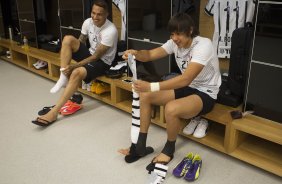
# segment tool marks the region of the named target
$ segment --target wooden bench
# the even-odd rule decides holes
[[[205,118],[211,121],[211,129],[205,137],[201,139],[199,139],[180,133],[182,135],[203,144],[222,152],[246,162],[268,171],[282,177],[282,124],[253,115],[248,115],[240,119],[233,120],[230,114],[231,111],[241,109],[241,107],[235,108],[218,104],[216,104],[213,110],[209,113],[203,116]]]

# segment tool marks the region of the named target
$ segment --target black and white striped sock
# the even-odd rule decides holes
[[[132,118],[131,135],[131,139],[132,143],[136,144],[138,139],[140,128],[140,106],[139,95],[135,92],[133,92],[132,110]]]
[[[168,167],[169,166],[165,165],[159,163],[156,163],[155,166],[154,170],[150,173],[149,183],[152,184],[160,184],[164,182],[168,169]]]

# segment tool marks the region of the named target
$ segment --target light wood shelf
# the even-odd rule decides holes
[[[12,59],[12,63],[13,63],[23,68],[28,69],[30,69],[28,67],[27,60],[26,62],[23,60],[16,58],[14,59]]]
[[[52,79],[50,75],[48,73],[47,74],[45,69],[43,70],[38,70],[34,68],[29,67],[31,68],[28,69],[34,73],[38,74],[46,78]]]
[[[282,124],[275,122],[259,117],[252,115],[248,115],[242,119],[234,120],[232,123],[232,128],[234,133],[230,135],[231,139],[234,139],[234,145],[231,149],[231,155],[241,160],[245,161],[282,177]]]
[[[11,41],[7,39],[2,39],[1,37],[0,42],[0,46],[4,47],[5,48],[9,48],[11,44],[13,41]]]
[[[5,57],[7,56],[1,56],[0,58],[3,60],[7,61],[12,63],[12,59],[10,58]]]
[[[60,62],[59,55],[57,54],[54,55],[53,53],[46,51],[45,51],[41,49],[35,50],[34,48],[30,48],[29,52],[29,56],[32,57],[51,63],[55,65],[60,66]]]
[[[252,115],[247,115],[247,116],[241,119],[233,121],[233,125],[235,129],[251,134],[276,143],[282,145],[282,124],[269,120]],[[282,153],[282,148],[281,150],[281,155]]]
[[[98,100],[102,101],[111,105],[113,105],[111,100],[111,96],[109,92],[104,93],[100,95],[94,93],[80,88],[79,87],[78,91],[84,94],[94,98]]]
[[[282,161],[281,157],[282,153],[282,145],[276,144],[270,141],[268,141],[264,140],[252,135],[248,135],[244,141],[238,146],[238,148],[233,151],[230,155],[234,157],[249,163],[253,165],[268,171],[277,175],[281,177],[282,175]]]
[[[106,83],[111,85],[113,83],[113,79],[105,77],[106,76],[99,76],[101,77],[97,77],[96,80]]]
[[[192,136],[194,135],[188,135],[184,134],[181,130],[180,135],[181,135],[188,138],[205,145],[217,150],[221,152],[226,153],[226,150],[224,146],[225,131],[225,127],[222,125],[215,122],[210,122],[208,133],[204,138],[196,138]],[[186,126],[187,122],[185,122],[183,127]]]
[[[25,50],[22,46],[18,45],[17,45],[14,41],[11,45],[10,49],[15,52],[17,52],[25,55],[29,52]]]
[[[155,112],[156,110],[155,115],[151,120],[151,122],[161,127],[166,128],[166,123],[164,121],[160,121],[163,119],[160,117],[164,116],[163,112],[161,111],[161,107],[157,106],[153,111],[152,114],[154,114],[154,110]]]
[[[250,115],[238,120],[233,120],[229,113],[232,111],[241,109],[241,107],[235,108],[225,106],[220,104],[216,104],[213,111],[203,116],[211,122],[211,125],[207,135],[203,138],[199,139],[189,135],[184,135],[181,131],[179,134],[184,136],[189,139],[246,162],[270,172],[282,177],[282,124],[261,118],[256,116]],[[34,73],[54,81],[58,80],[60,73],[60,61],[59,54],[30,47],[28,51],[26,51],[14,42],[10,42],[9,40],[1,39],[0,42],[0,48],[4,51],[10,50],[12,54],[12,59],[9,59],[5,56],[1,56],[2,59]],[[129,78],[125,76],[119,79],[111,79],[104,76],[96,78],[97,80],[108,84],[111,88],[110,92],[99,95],[79,88],[79,92],[129,113],[132,111],[132,94],[131,83],[122,81]],[[151,121],[155,124],[161,127],[166,128],[164,112],[165,107],[161,106],[156,108],[156,116]],[[32,64],[38,61],[36,60],[42,60],[48,62],[48,70],[36,70]],[[185,120],[183,127],[188,123]]]
[[[231,116],[230,113],[232,111],[241,109],[239,108],[241,107],[235,108],[231,107],[220,104],[215,104],[213,111],[203,116],[205,118],[216,122],[221,124],[226,125],[231,122],[233,121]]]
[[[116,103],[116,107],[120,109],[125,111],[126,112],[131,113],[132,109],[132,101],[130,100],[126,100],[121,102]]]

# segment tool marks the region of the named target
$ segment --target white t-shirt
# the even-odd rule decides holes
[[[193,38],[192,45],[188,48],[180,48],[170,39],[162,46],[168,54],[175,54],[176,63],[183,74],[188,65],[192,62],[195,62],[204,65],[204,67],[202,70],[191,83],[189,86],[205,93],[212,97],[214,99],[216,99],[221,83],[221,76],[219,68],[219,64],[218,59],[212,44],[211,40],[198,36]]]
[[[205,8],[205,12],[209,15],[214,17],[214,22],[215,28],[213,38],[213,44],[219,58],[230,58],[231,44],[231,39],[233,31],[238,28],[243,27],[246,22],[252,22],[253,17],[255,8],[254,0],[209,0]]]
[[[82,26],[81,32],[83,35],[87,35],[89,40],[90,44],[89,52],[93,55],[95,52],[98,45],[101,44],[110,47],[107,51],[101,58],[101,60],[105,62],[106,64],[111,65],[113,60],[114,60],[117,48],[118,36],[118,32],[114,24],[108,20],[107,19],[103,26],[99,27],[96,26],[93,22],[92,18],[87,18],[84,22]]]

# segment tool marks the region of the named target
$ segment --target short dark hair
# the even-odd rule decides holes
[[[188,14],[184,13],[178,13],[175,15],[169,20],[168,25],[168,29],[170,33],[177,32],[182,33],[186,33],[187,36],[196,37],[199,33],[198,29],[196,28],[193,20]],[[190,33],[192,29],[192,33],[190,35]]]
[[[108,3],[104,0],[95,0],[93,4],[93,7],[95,5],[101,7],[108,12],[109,12],[109,10]]]

